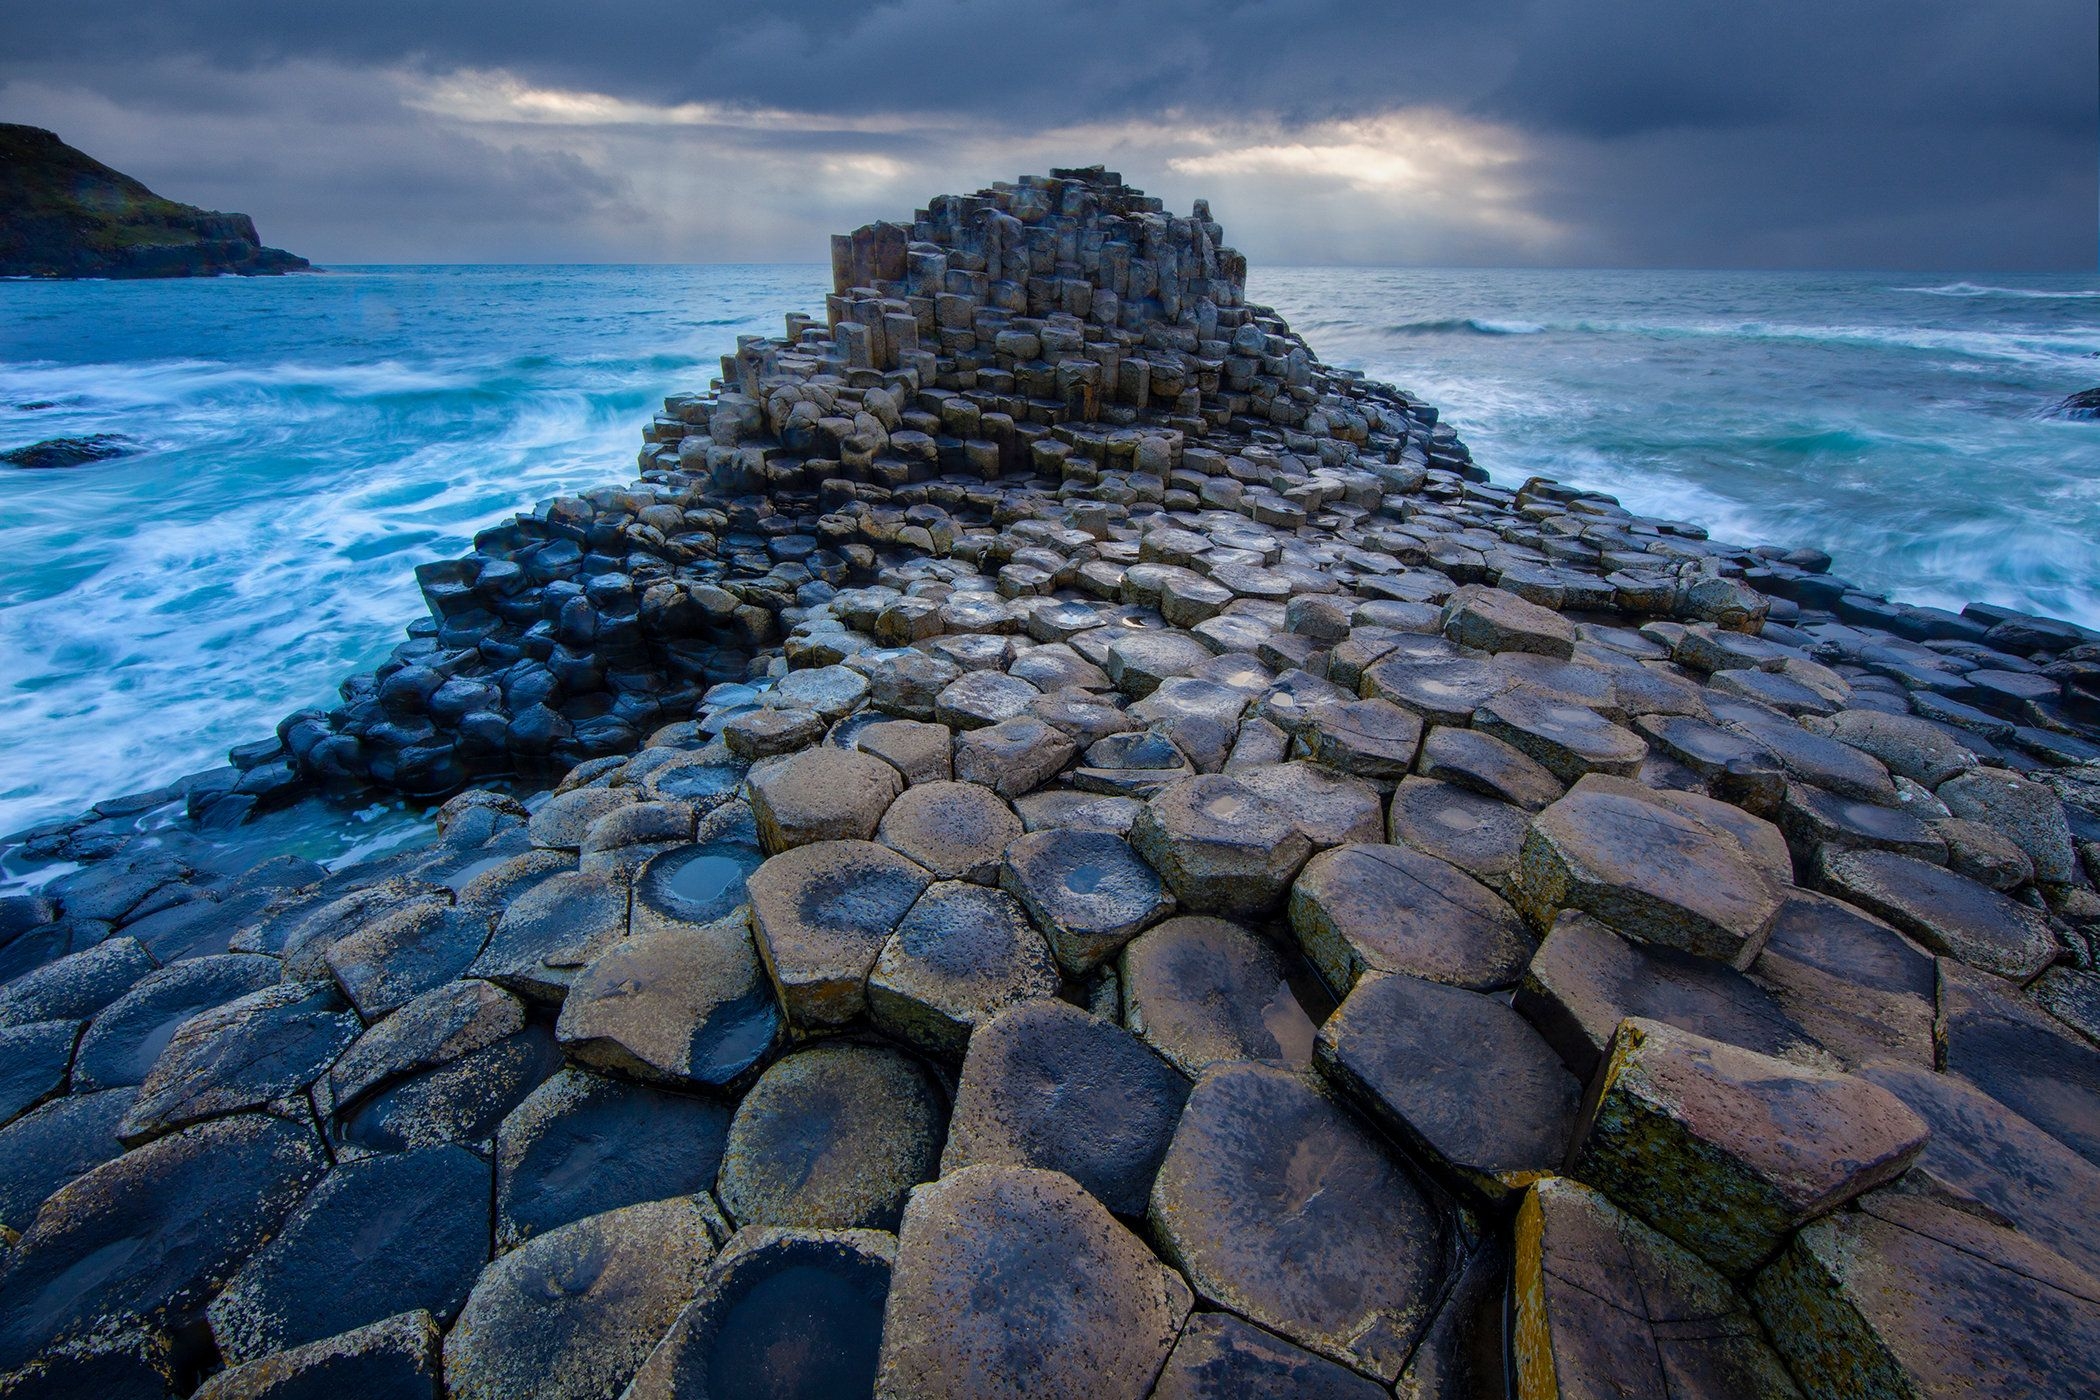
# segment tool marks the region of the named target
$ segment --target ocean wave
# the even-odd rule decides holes
[[[1546,326],[1535,322],[1495,320],[1471,317],[1404,322],[1387,328],[1390,334],[1432,334],[1465,333],[1495,336],[1542,334],[1547,330]]]
[[[474,385],[479,377],[456,369],[443,371],[414,368],[394,360],[329,365],[289,361],[269,366],[244,365],[215,360],[185,358],[119,362],[66,363],[46,360],[0,363],[0,399],[46,399],[76,406],[145,407],[188,402],[213,392],[244,391],[274,393],[317,391],[354,398],[377,398],[403,394],[440,392]]]
[[[1952,283],[1929,287],[1898,287],[1893,290],[1944,297],[1971,298],[1995,296],[2050,300],[2069,300],[2100,299],[2100,289],[2070,289],[2058,290],[2006,287],[1959,281]]]

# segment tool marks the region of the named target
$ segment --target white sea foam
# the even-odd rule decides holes
[[[2073,300],[2100,299],[2100,289],[2081,288],[2055,289],[1992,286],[1963,281],[1927,287],[1902,287],[1895,290],[1936,296],[1968,298],[1981,297],[2006,297],[2045,300]]]

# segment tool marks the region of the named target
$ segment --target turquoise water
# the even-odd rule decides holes
[[[466,549],[474,531],[544,497],[631,476],[641,426],[664,393],[703,387],[738,334],[775,333],[786,310],[820,311],[825,269],[772,267],[357,268],[283,279],[0,285],[0,450],[59,436],[122,432],[146,451],[61,472],[0,471],[0,833],[210,765],[296,707],[330,701],[337,680],[380,659],[420,609],[411,566]],[[1284,269],[1256,274],[1252,294],[1277,305],[1328,360],[1395,380],[1441,404],[1499,481],[1542,472],[1616,492],[1637,510],[1700,519],[1728,537],[1829,547],[1848,576],[1920,602],[2002,601],[2093,623],[2100,603],[2100,425],[2047,422],[2036,411],[2100,376],[2100,277],[1950,280],[1915,276]]]

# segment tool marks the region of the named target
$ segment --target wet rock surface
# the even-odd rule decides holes
[[[2100,820],[2091,631],[1978,604],[1959,615],[1870,598],[1815,552],[1743,547],[1544,478],[1497,487],[1428,404],[1327,364],[1244,289],[1245,266],[1204,206],[1182,218],[1097,169],[997,186],[840,239],[824,313],[750,339],[647,425],[636,481],[549,502],[418,571],[430,614],[383,666],[215,771],[10,839],[8,863],[41,883],[0,897],[0,1393],[301,1395],[950,1394],[1845,1395],[1930,1393],[1944,1378],[2003,1393],[2080,1393],[2093,1343],[2093,1171],[2100,1168]],[[446,802],[435,839],[332,870],[255,845],[273,807],[378,791]]]
[[[634,1378],[627,1400],[663,1400],[764,1395],[845,1397],[873,1394],[896,1243],[894,1235],[868,1230],[819,1231],[762,1228],[739,1231],[716,1257],[699,1291]]]

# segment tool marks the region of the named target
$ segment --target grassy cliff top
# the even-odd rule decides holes
[[[278,272],[308,265],[303,258],[262,246],[252,221],[247,215],[206,210],[162,197],[140,182],[68,145],[50,131],[27,125],[0,124],[0,276],[170,276]]]

